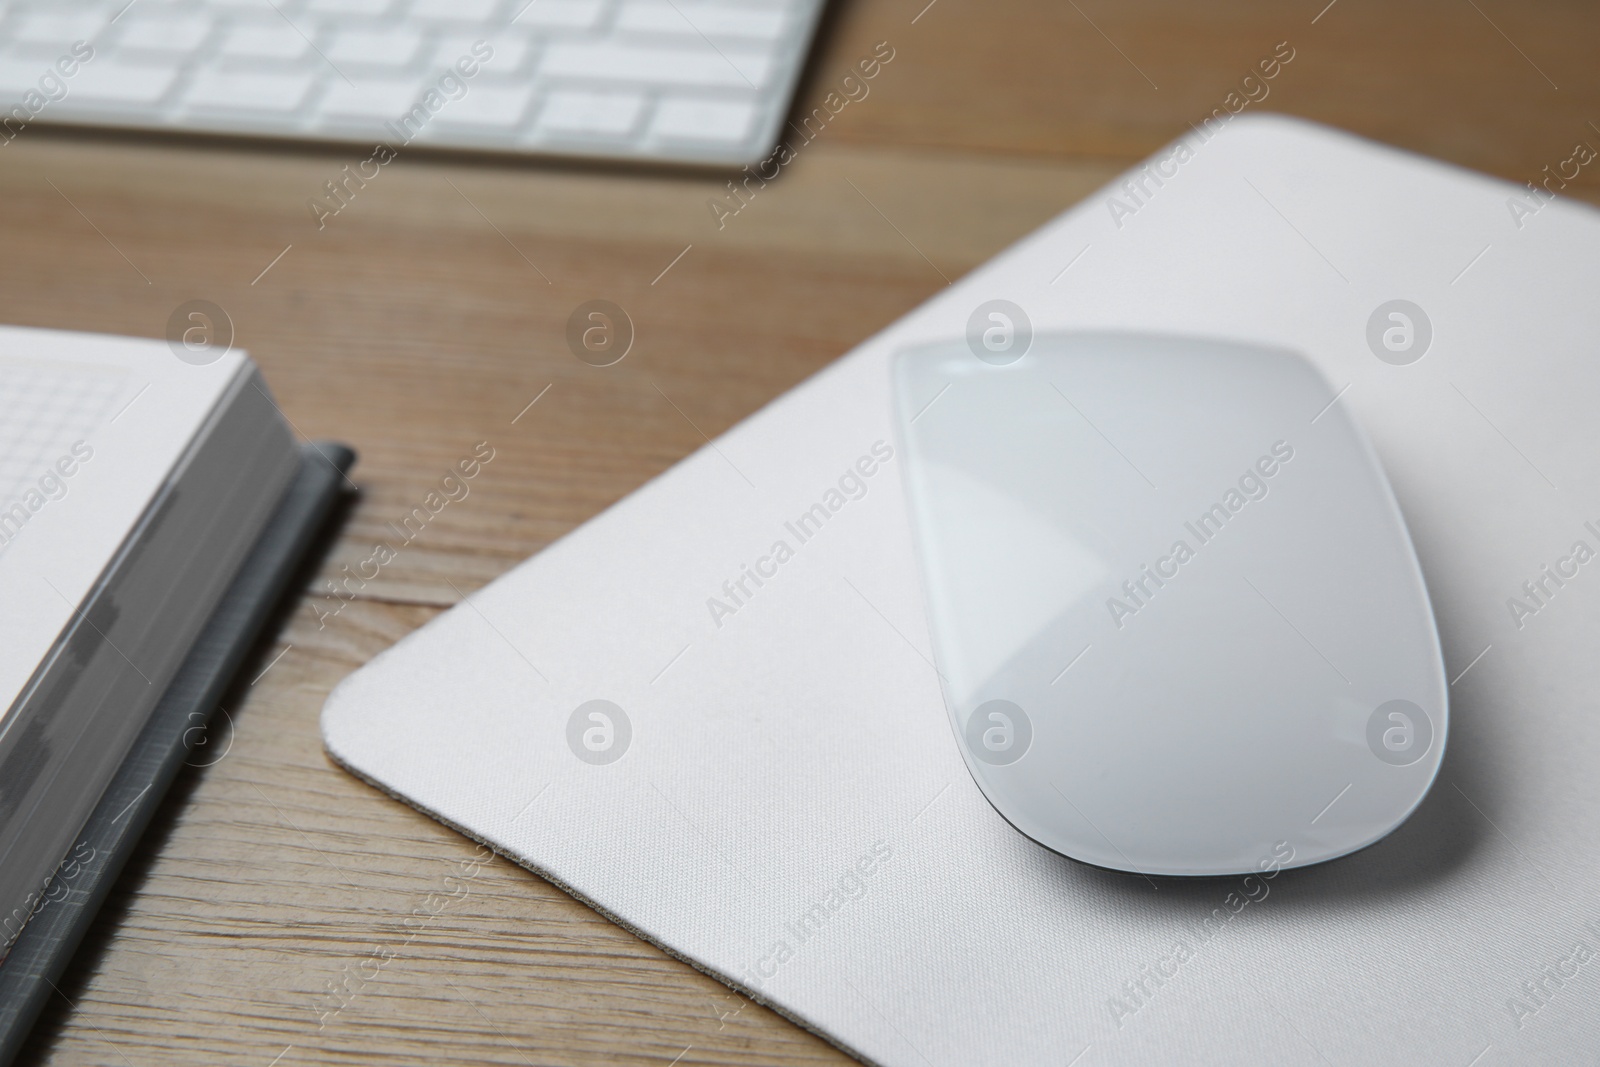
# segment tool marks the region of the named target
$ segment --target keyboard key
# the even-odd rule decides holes
[[[177,71],[169,67],[155,67],[127,64],[113,57],[98,56],[91,62],[82,66],[69,84],[69,96],[50,107],[68,112],[78,107],[148,107],[162,99],[176,80]]]
[[[531,0],[515,20],[512,26],[545,29],[588,30],[597,25],[604,10],[602,0]]]
[[[486,22],[500,5],[500,0],[414,0],[409,14],[414,18]]]
[[[354,86],[334,78],[321,104],[320,114],[332,123],[340,125],[382,123],[393,120],[409,111],[423,91],[415,79],[364,79]]]
[[[315,83],[315,76],[308,72],[258,73],[206,69],[197,76],[186,94],[185,104],[192,111],[272,112],[286,114],[296,111],[305,101]]]
[[[338,32],[323,50],[329,60],[337,66],[392,68],[401,68],[410,64],[422,47],[423,39],[420,29],[395,27],[386,29],[355,29]]]
[[[379,16],[387,13],[396,0],[308,0],[307,10],[317,14]]]
[[[597,92],[563,89],[550,91],[537,123],[541,130],[562,134],[583,134],[616,137],[624,137],[632,131],[644,106],[645,99],[641,94]]]
[[[274,22],[250,22],[235,26],[224,39],[221,49],[221,56],[233,58],[296,60],[310,51],[310,43],[300,31],[280,18]]]
[[[714,101],[694,98],[667,98],[659,101],[651,130],[651,136],[665,140],[710,142],[730,144],[743,142],[748,136],[758,110],[753,101],[735,102]]]
[[[434,123],[442,127],[470,126],[477,128],[511,129],[517,127],[527,110],[532,92],[532,86],[496,87],[478,84],[471,86],[464,97],[451,100],[434,116]]]
[[[50,67],[47,61],[40,61],[33,58],[13,57],[0,57],[0,94],[9,101],[21,96],[30,89],[37,89],[39,80]]]
[[[6,36],[17,44],[66,49],[73,42],[79,40],[92,40],[107,24],[111,14],[103,10],[35,10],[22,13]]]
[[[119,20],[120,33],[116,39],[116,50],[119,54],[132,51],[180,56],[188,54],[198,48],[210,34],[213,24],[211,18],[205,14],[166,15],[135,12]]]
[[[455,65],[458,60],[465,57],[481,66],[482,70],[499,74],[508,74],[519,69],[531,52],[531,44],[528,33],[511,30],[497,34],[486,32],[478,36],[447,34],[439,39],[430,64],[433,69],[440,72]],[[473,51],[474,45],[481,41],[489,45],[494,52],[488,61],[480,60]]]
[[[772,64],[767,54],[744,50],[724,49],[720,52],[701,43],[700,48],[682,47],[676,48],[582,42],[556,41],[547,48],[541,71],[545,76],[598,79],[627,82],[651,82],[671,85],[758,89],[767,79]]]
[[[663,2],[659,0],[630,0],[619,13],[616,24],[619,31],[658,34],[672,34],[693,37],[742,37],[770,41],[778,39],[784,30],[785,16],[781,9],[763,9],[727,3]]]

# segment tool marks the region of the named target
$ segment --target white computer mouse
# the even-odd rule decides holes
[[[935,663],[959,747],[980,790],[1009,824],[1046,848],[1093,865],[1150,875],[1226,875],[1312,864],[1353,852],[1387,835],[1415,809],[1436,777],[1447,735],[1447,684],[1428,592],[1400,510],[1374,451],[1329,383],[1299,354],[1215,340],[1117,334],[1038,335],[1020,356],[962,341],[901,351],[892,363],[897,422]]]

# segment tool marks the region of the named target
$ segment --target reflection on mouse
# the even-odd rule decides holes
[[[982,794],[1013,827],[1051,850],[1102,867],[1147,874],[1218,875],[1254,872],[1290,853],[1293,867],[1336,858],[1379,840],[1412,813],[1434,781],[1447,738],[1447,686],[1430,600],[1399,508],[1373,448],[1318,371],[1296,353],[1215,340],[1119,334],[1037,336],[1004,359],[963,341],[905,350],[893,362],[894,403],[935,662],[959,747]]]

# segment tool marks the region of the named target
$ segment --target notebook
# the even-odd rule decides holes
[[[1593,882],[1600,808],[1595,642],[1600,639],[1600,512],[1599,215],[1545,189],[1489,179],[1295,120],[1260,115],[1199,127],[575,531],[378,656],[335,688],[322,715],[328,752],[356,774],[541,874],[628,928],[868,1061],[886,1066],[1575,1062],[1591,1055],[1600,1026],[1600,895]],[[1018,330],[1120,330],[1220,337],[1304,352],[1371,437],[1403,510],[1430,588],[1452,686],[1449,747],[1432,794],[1396,833],[1352,857],[1292,871],[1292,838],[1249,879],[1156,879],[1084,867],[1025,840],[987,805],[962,764],[933,671],[890,418],[889,359],[901,347],[958,339],[1003,300]]]
[[[347,473],[356,458],[351,450],[333,441],[302,444],[299,470],[162,695],[61,864],[56,869],[0,963],[0,1067],[14,1062],[46,1002],[56,996],[64,972],[183,765],[213,761],[215,754],[194,758],[207,741],[206,726],[247,658],[254,652],[281,599],[293,591],[305,559],[350,484]]]
[[[301,463],[292,433],[247,356],[221,347],[156,341],[9,327],[0,329],[0,751],[0,958],[47,898],[69,850]]]

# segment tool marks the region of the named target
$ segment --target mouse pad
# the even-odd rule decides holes
[[[388,650],[338,685],[323,711],[326,748],[341,765],[538,872],[630,929],[872,1063],[894,1065],[1570,1063],[1593,1054],[1600,1031],[1600,896],[1593,882],[1600,808],[1597,642],[1600,638],[1600,394],[1600,215],[1589,209],[1296,121],[1266,115],[1194,131],[617,504]],[[1408,523],[1435,607],[1450,689],[1449,743],[1432,793],[1394,834],[1343,860],[1293,871],[1295,834],[1275,843],[1253,876],[1189,881],[1101,871],[1048,852],[1013,830],[986,802],[961,761],[931,661],[890,413],[889,357],[902,346],[984,335],[999,308],[1016,331],[1117,330],[1223,337],[1305,353],[1373,440]],[[1308,836],[1322,812],[1301,812]]]

